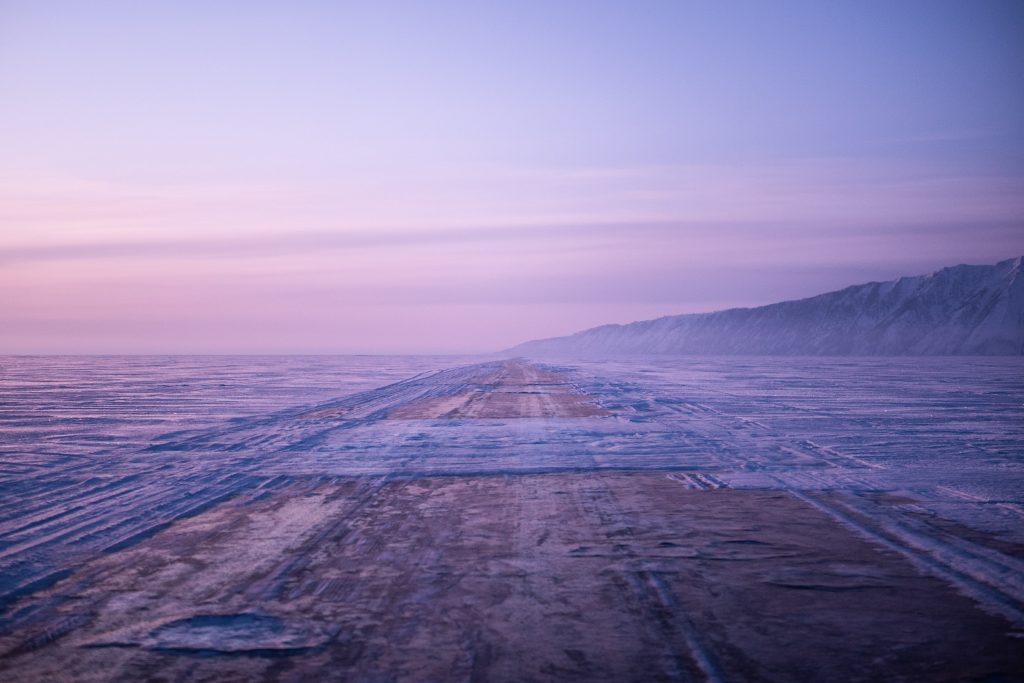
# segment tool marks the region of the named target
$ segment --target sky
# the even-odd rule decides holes
[[[529,339],[565,334],[596,325],[799,298],[857,283],[917,274],[960,263],[990,263],[1024,254],[1024,1],[703,2],[597,1],[352,2],[0,0],[0,353],[464,353],[496,351]]]

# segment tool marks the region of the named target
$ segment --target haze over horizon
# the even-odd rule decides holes
[[[483,3],[39,2],[0,1],[0,289],[0,353],[487,352],[607,323],[770,303],[964,263],[992,263],[1024,254],[1024,4],[1012,1],[863,3]]]

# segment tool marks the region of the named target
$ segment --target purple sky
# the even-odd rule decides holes
[[[637,2],[57,2],[0,2],[0,353],[245,352],[486,352],[603,323],[771,302],[960,263],[989,263],[1024,253],[1024,2]]]

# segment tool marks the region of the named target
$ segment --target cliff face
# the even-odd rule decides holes
[[[733,309],[703,314],[678,315],[623,325],[605,325],[568,336],[527,342],[509,350],[517,354],[560,356],[638,354],[865,355],[1019,355],[1024,353],[1024,282],[1021,257],[986,266],[961,265],[942,269],[926,276],[904,277],[894,281],[866,283],[813,297],[754,308]]]

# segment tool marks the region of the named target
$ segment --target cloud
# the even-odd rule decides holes
[[[73,242],[0,247],[0,265],[12,266],[55,261],[113,261],[248,260],[294,258],[340,252],[365,252],[366,258],[390,250],[417,250],[427,259],[432,252],[463,248],[484,253],[500,248],[507,257],[531,252],[584,254],[597,251],[613,258],[642,254],[654,264],[668,257],[681,264],[713,258],[720,266],[762,262],[783,265],[897,260],[912,265],[921,249],[937,256],[976,252],[979,245],[988,245],[987,254],[1016,254],[1024,245],[1024,221],[952,222],[919,223],[881,222],[860,226],[817,226],[800,223],[707,221],[703,222],[668,221],[541,225],[442,229],[303,231],[269,234]]]
[[[325,350],[325,338],[340,339],[338,349],[415,349],[432,319],[431,349],[501,348],[529,336],[546,336],[596,324],[797,298],[860,282],[916,274],[959,262],[985,263],[1024,254],[1024,189],[1016,178],[974,176],[896,165],[820,161],[753,166],[724,166],[490,170],[474,177],[427,178],[406,196],[410,179],[363,178],[361,182],[377,189],[360,200],[352,187],[336,195],[330,186],[264,188],[260,186],[130,187],[107,184],[0,188],[0,212],[14,228],[0,233],[0,289],[14,294],[0,301],[5,327],[0,349],[66,348],[64,339],[92,339],[90,349],[131,349],[134,333],[150,335],[147,348],[173,349],[175,338],[195,349],[303,350]],[[380,214],[372,209],[383,196],[400,205]],[[388,218],[361,223],[361,214]],[[411,196],[432,198],[402,203]]]

